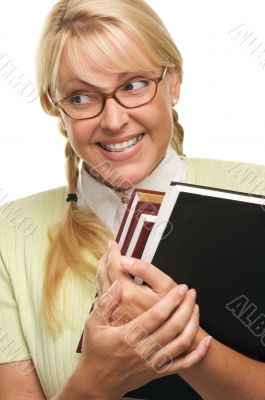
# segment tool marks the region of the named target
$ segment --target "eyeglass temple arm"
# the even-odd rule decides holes
[[[50,86],[49,86],[46,94],[48,98],[52,105],[53,104],[54,106],[58,106],[58,102],[53,100],[51,94]]]
[[[167,65],[164,69],[163,73],[161,77],[161,80],[163,80],[166,74],[168,68]]]

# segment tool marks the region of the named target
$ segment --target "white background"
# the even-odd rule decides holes
[[[190,157],[208,157],[265,164],[265,111],[265,26],[264,22],[265,8],[265,0],[225,0],[221,1],[203,0],[149,0],[148,2],[159,14],[167,26],[184,58],[184,81],[182,85],[180,101],[178,105],[179,117],[185,131],[184,153]],[[29,90],[20,95],[2,76],[0,70],[0,172],[0,190],[11,199],[65,184],[64,163],[64,140],[57,130],[56,120],[44,114],[37,100],[30,102]],[[35,52],[38,38],[44,18],[55,0],[15,0],[7,2],[0,0],[0,57],[2,53],[33,83],[35,79]],[[243,43],[245,33],[250,38]],[[238,27],[242,25],[241,33]]]

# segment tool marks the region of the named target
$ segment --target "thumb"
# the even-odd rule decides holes
[[[103,295],[96,299],[93,310],[91,314],[93,321],[101,325],[110,325],[111,316],[119,305],[122,297],[122,289],[120,284],[117,279],[108,290]]]

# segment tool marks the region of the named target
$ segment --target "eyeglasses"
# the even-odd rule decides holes
[[[113,98],[122,106],[129,109],[139,107],[151,102],[156,95],[158,83],[163,80],[166,74],[167,67],[164,67],[161,77],[144,79],[144,78],[131,80],[123,84],[110,93],[95,93],[81,92],[71,96],[62,99],[58,101],[51,100],[54,105],[59,108],[68,116],[72,119],[80,120],[93,118],[99,115],[103,110],[107,99]]]

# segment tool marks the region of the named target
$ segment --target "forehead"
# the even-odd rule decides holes
[[[146,53],[143,48],[132,41],[129,38],[127,44],[129,51],[125,52],[122,48],[118,48],[115,43],[105,43],[105,50],[97,48],[89,43],[83,43],[79,41],[74,41],[68,42],[64,49],[59,65],[58,76],[59,89],[62,90],[67,85],[75,81],[83,81],[100,88],[110,88],[126,79],[129,74],[147,71],[156,71],[160,66],[153,61]]]

